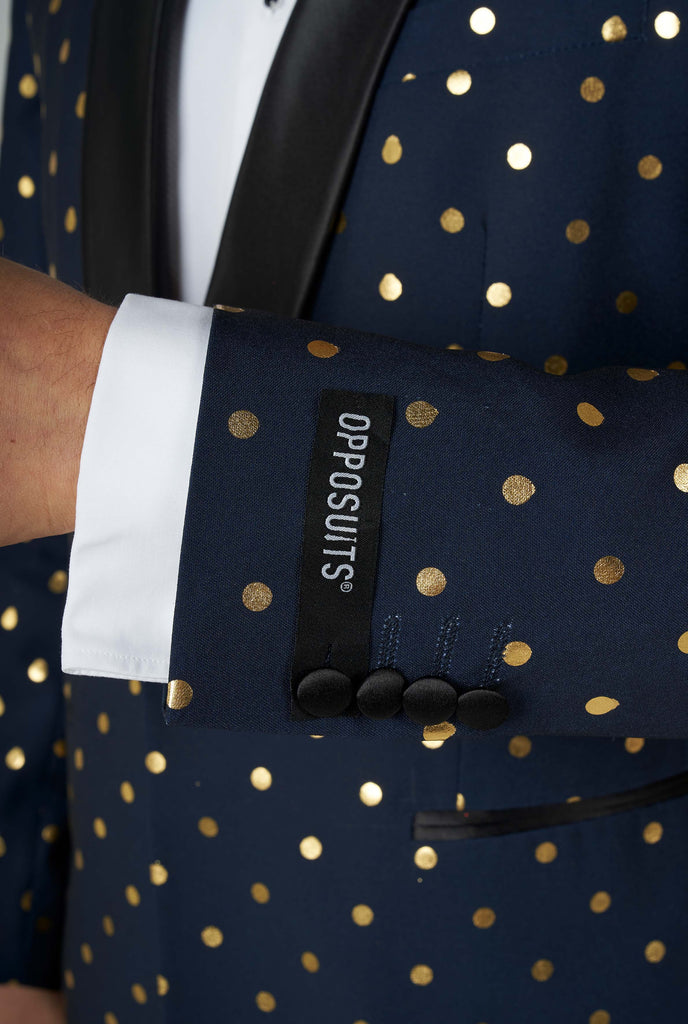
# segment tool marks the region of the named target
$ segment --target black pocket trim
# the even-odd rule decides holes
[[[688,794],[688,771],[632,789],[569,803],[542,804],[529,807],[509,808],[498,810],[457,811],[451,810],[421,811],[416,814],[414,820],[413,839],[419,841],[458,840],[502,835],[510,833],[574,823],[619,813],[676,798]]]

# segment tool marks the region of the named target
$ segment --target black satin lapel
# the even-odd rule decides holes
[[[295,317],[304,313],[349,176],[379,76],[404,18],[414,0],[299,0],[284,34],[266,83],[230,205],[206,301],[210,305],[226,302]]]
[[[82,241],[85,287],[88,293],[103,301],[118,305],[128,292],[154,295],[153,175],[152,171],[153,91],[156,51],[163,0],[97,0],[92,22],[82,168]]]

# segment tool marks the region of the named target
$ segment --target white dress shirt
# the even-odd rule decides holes
[[[84,440],[77,491],[76,522],[62,635],[62,666],[65,673],[167,682],[177,579],[188,486],[212,310],[203,306],[232,193],[267,74],[296,0],[278,0],[269,9],[262,0],[189,0],[183,29],[178,104],[178,158],[181,302],[128,295],[118,310],[105,341]]]

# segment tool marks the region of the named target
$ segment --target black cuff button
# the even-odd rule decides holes
[[[492,729],[500,725],[509,717],[509,705],[505,697],[496,691],[483,688],[477,688],[463,693],[459,696],[456,711],[457,720],[468,727],[481,730]]]
[[[433,725],[448,720],[456,709],[457,701],[456,691],[452,685],[443,679],[431,677],[425,677],[414,681],[403,693],[403,707],[406,714],[411,720],[422,725]]]
[[[396,670],[389,668],[381,668],[372,672],[364,681],[358,690],[356,699],[359,710],[366,717],[378,720],[389,718],[396,714],[402,707],[402,697],[406,683],[404,676]]]
[[[300,709],[315,717],[334,717],[345,711],[351,702],[352,696],[352,684],[349,677],[336,669],[328,668],[321,668],[308,673],[299,683],[297,689],[297,701]]]

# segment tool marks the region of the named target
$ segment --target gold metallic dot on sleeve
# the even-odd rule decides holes
[[[644,382],[651,380],[658,376],[658,371],[651,369],[631,367],[626,370],[628,376],[637,381]]]
[[[21,96],[28,99],[35,97],[38,91],[38,84],[33,74],[24,74],[20,79],[18,88]]]
[[[593,1012],[588,1019],[588,1024],[611,1024],[611,1015],[606,1011],[601,1009]]]
[[[74,206],[69,206],[65,214],[64,223],[65,230],[69,233],[73,233],[76,229],[77,225],[77,214]]]
[[[554,861],[558,855],[558,851],[557,846],[552,842],[546,841],[537,845],[535,852],[535,857],[538,862],[544,864],[550,863]]]
[[[236,313],[241,313],[245,311],[243,307],[238,307],[230,305],[220,304],[215,304],[212,308],[227,312]]]
[[[470,90],[472,83],[472,78],[469,72],[465,70],[456,70],[449,75],[446,81],[446,86],[449,92],[454,95],[463,95]]]
[[[577,406],[577,413],[580,419],[587,425],[595,427],[601,425],[604,421],[604,415],[592,404],[585,402],[580,402]]]
[[[472,919],[474,926],[481,929],[486,929],[492,926],[496,919],[496,915],[493,909],[489,907],[480,907],[473,912]]]
[[[487,301],[492,307],[499,308],[505,307],[511,301],[512,293],[510,286],[503,282],[494,282],[488,288],[486,292],[486,297]]]
[[[427,749],[432,749],[430,750],[440,749],[444,744],[444,740],[432,740],[422,739],[422,745]]]
[[[494,28],[496,23],[496,19],[495,15],[491,9],[487,7],[481,7],[474,10],[470,16],[469,22],[471,30],[478,35],[482,35],[489,34]]]
[[[594,893],[589,902],[590,909],[594,913],[603,913],[611,906],[611,897],[609,893],[605,891],[599,891]]]
[[[64,979],[66,988],[74,989],[75,985],[75,979],[73,971],[70,969],[65,969],[64,974]]]
[[[513,505],[520,505],[524,504],[532,497],[536,490],[535,486],[529,478],[521,475],[511,475],[502,483],[502,492],[503,496],[507,502]]]
[[[0,625],[4,630],[9,631],[15,629],[18,623],[18,612],[16,606],[8,606],[3,612],[0,618]]]
[[[43,658],[37,658],[28,666],[27,675],[30,680],[35,683],[42,683],[47,679],[49,672],[47,661]]]
[[[326,341],[318,339],[314,339],[308,343],[307,348],[310,354],[318,358],[326,359],[335,356],[339,351],[338,346]]]
[[[601,29],[601,33],[604,40],[608,42],[614,42],[623,40],[627,35],[627,28],[624,22],[620,16],[614,15],[605,21]]]
[[[423,870],[431,870],[437,865],[438,859],[438,855],[433,847],[426,845],[418,848],[414,854],[414,862],[417,867]]]
[[[545,372],[555,375],[564,375],[568,368],[568,363],[565,357],[560,355],[555,354],[550,356],[545,360],[544,367]]]
[[[362,784],[359,790],[359,800],[365,805],[370,807],[378,805],[383,800],[383,792],[381,787],[375,782],[370,781]]]
[[[251,885],[250,892],[254,901],[260,904],[264,904],[268,902],[270,898],[270,893],[268,887],[262,883],[254,883]]]
[[[84,870],[84,856],[82,850],[77,848],[74,852],[74,865],[76,870]]]
[[[314,973],[318,971],[320,967],[320,963],[318,957],[313,953],[309,951],[305,951],[300,958],[303,968],[310,973]]]
[[[131,987],[132,996],[137,1003],[142,1005],[147,1002],[147,994],[144,986],[139,983],[134,983]]]
[[[64,739],[60,738],[60,739],[55,740],[52,746],[53,752],[56,757],[66,757],[66,744]]]
[[[85,118],[86,106],[86,91],[81,91],[78,96],[75,105],[75,112],[77,117],[81,119]]]
[[[532,742],[529,737],[522,735],[516,735],[509,740],[508,749],[510,755],[517,758],[524,758],[531,752],[532,746]]]
[[[263,1012],[273,1012],[276,1006],[276,1001],[273,994],[264,990],[260,990],[255,997],[256,1006]]]
[[[589,714],[599,716],[610,712],[619,706],[619,700],[605,696],[597,696],[587,701],[585,705],[585,709]]]
[[[254,582],[247,585],[242,592],[242,599],[243,603],[247,609],[256,612],[260,612],[268,608],[273,598],[272,590],[266,584],[259,582]]]
[[[104,915],[102,919],[102,927],[104,932],[108,937],[112,937],[115,932],[115,927],[113,918],[109,915]]]
[[[638,303],[638,299],[636,294],[630,291],[623,291],[616,297],[615,304],[618,312],[625,315],[629,314],[634,311]]]
[[[402,83],[405,82],[411,81],[416,79],[416,75],[413,73],[407,73],[401,79]]]
[[[518,170],[522,170],[528,167],[532,160],[532,151],[525,143],[515,143],[507,150],[507,162],[512,169]]]
[[[403,150],[400,140],[397,135],[390,135],[386,139],[381,152],[383,161],[388,164],[396,164],[401,158]]]
[[[49,13],[54,14],[58,12],[61,8],[62,0],[49,0]]]
[[[623,562],[615,556],[608,555],[598,559],[594,566],[593,570],[595,578],[600,583],[609,585],[618,582],[623,576],[625,569]]]
[[[653,940],[646,945],[644,953],[646,960],[651,963],[658,963],[663,959],[666,953],[666,945],[660,940]]]
[[[439,741],[443,742],[453,736],[456,732],[456,727],[450,722],[445,721],[435,724],[424,726],[423,731],[423,741]]]
[[[251,412],[247,410],[236,410],[228,417],[228,429],[233,436],[239,439],[248,439],[254,436],[258,430],[260,425],[259,419]]]
[[[446,587],[447,581],[445,576],[441,570],[433,567],[426,567],[419,571],[416,578],[416,585],[419,592],[425,596],[436,596],[442,593]]]
[[[149,865],[149,877],[152,884],[158,886],[165,884],[168,879],[168,871],[160,861],[155,861]]]
[[[264,791],[270,788],[272,784],[272,776],[270,771],[266,768],[261,766],[253,769],[250,775],[250,781],[253,787],[258,790]]]
[[[346,230],[347,224],[347,219],[344,212],[342,211],[339,216],[336,226],[335,231],[338,234],[342,234]]]
[[[434,421],[438,414],[438,410],[432,405],[425,401],[413,401],[407,407],[405,413],[406,420],[412,426],[418,428],[424,428],[430,426]]]
[[[460,232],[465,227],[465,219],[463,214],[457,209],[453,207],[449,207],[443,211],[440,217],[440,224],[444,231],[452,234]]]
[[[98,838],[102,839],[106,838],[107,834],[107,827],[105,822],[102,817],[96,817],[93,821],[93,830],[95,834]]]
[[[97,727],[98,731],[102,734],[107,734],[110,729],[110,722],[109,715],[105,712],[100,712],[97,717]]]
[[[516,667],[521,666],[527,662],[532,655],[532,649],[526,642],[520,641],[510,641],[505,647],[502,653],[502,658],[506,664]]]
[[[595,76],[589,76],[584,79],[580,87],[580,95],[586,102],[593,103],[599,102],[603,97],[605,93],[605,86],[601,79]]]
[[[434,974],[432,968],[425,964],[415,964],[410,971],[410,979],[414,985],[423,986],[429,985],[433,980]]]
[[[677,642],[678,647],[681,652],[688,654],[688,630],[682,633]]]
[[[551,961],[547,959],[538,959],[533,965],[531,969],[531,974],[534,979],[538,981],[546,981],[551,977],[554,971],[554,967]]]
[[[381,297],[387,301],[395,301],[401,296],[403,289],[402,283],[396,275],[392,273],[388,273],[383,276],[378,286]]]
[[[651,845],[655,844],[661,840],[663,833],[663,827],[659,821],[652,821],[645,826],[643,830],[643,839],[646,843]]]
[[[84,766],[84,755],[83,748],[79,747],[74,749],[73,757],[74,765],[76,770],[83,770]]]
[[[31,890],[27,890],[21,895],[19,903],[21,911],[22,910],[25,912],[30,912],[32,907],[33,893]]]
[[[640,752],[643,748],[645,744],[645,739],[637,737],[629,737],[625,739],[624,744],[625,750],[629,753],[634,754]]]
[[[193,689],[189,683],[180,679],[169,680],[166,701],[168,707],[175,710],[183,709],[189,705],[193,697]]]
[[[580,244],[586,241],[590,234],[590,227],[588,222],[583,219],[574,219],[567,224],[566,231],[566,237],[568,241],[574,244]]]
[[[201,933],[201,939],[206,946],[212,948],[218,948],[223,942],[223,933],[217,926],[206,926]]]
[[[131,694],[136,696],[141,694],[142,688],[140,680],[128,680],[128,688]]]
[[[316,837],[311,835],[303,838],[299,844],[299,849],[302,856],[308,860],[313,860],[317,859],[321,856],[323,847],[321,841]]]
[[[663,169],[663,165],[660,159],[655,156],[650,154],[641,158],[637,165],[638,174],[645,180],[653,180],[657,178],[661,175]]]
[[[213,838],[219,834],[219,827],[217,822],[213,817],[204,816],[199,819],[198,824],[198,828],[202,835],[209,838]]]
[[[60,832],[59,827],[55,824],[48,824],[43,827],[41,831],[42,840],[48,843],[53,843],[58,839]]]
[[[22,748],[18,746],[14,746],[5,754],[5,765],[11,770],[19,770],[24,767],[26,760],[25,754]]]
[[[83,962],[90,965],[93,961],[93,954],[91,946],[87,943],[82,943],[80,947],[80,951]]]
[[[374,919],[374,913],[371,907],[365,904],[358,904],[352,908],[351,915],[352,919],[357,926],[366,927],[370,925]]]
[[[57,570],[52,573],[47,582],[47,586],[50,591],[55,594],[61,594],[66,591],[68,582],[68,575],[66,571],[62,570]]]
[[[501,361],[510,358],[508,354],[483,350],[479,350],[476,354],[485,361],[492,362]]]
[[[158,996],[165,996],[169,991],[169,983],[168,979],[164,976],[160,974],[156,974],[156,988]]]
[[[70,48],[71,46],[69,38],[65,38],[62,42],[59,49],[58,56],[59,63],[64,64],[68,61],[70,53]]]
[[[165,771],[167,762],[165,757],[160,751],[151,751],[146,754],[145,761],[145,765],[149,772],[155,774],[159,774]]]
[[[666,365],[668,369],[681,370],[686,370],[687,366],[685,362],[681,360],[675,360]]]
[[[108,1010],[104,1015],[104,1024],[119,1024],[118,1019],[115,1014]]]
[[[663,11],[655,17],[654,26],[655,31],[660,38],[667,39],[671,39],[676,37],[680,30],[680,20],[676,14],[670,11]]]

